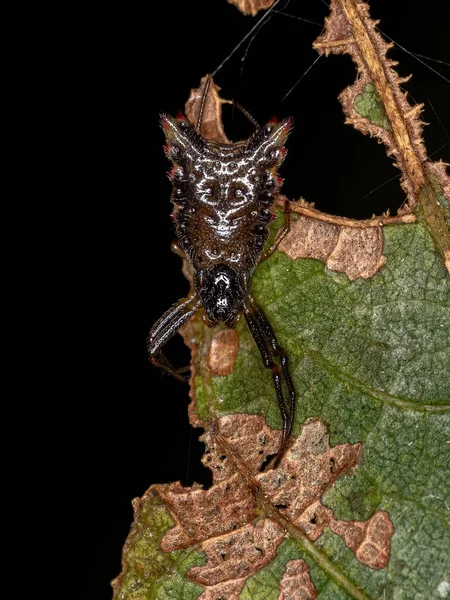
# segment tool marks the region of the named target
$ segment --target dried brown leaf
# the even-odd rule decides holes
[[[254,16],[260,11],[268,8],[274,4],[274,0],[226,0],[231,4],[235,5],[244,15],[249,15]]]
[[[360,0],[333,0],[330,4],[330,16],[325,19],[325,32],[314,42],[314,47],[321,53],[349,53],[358,66],[358,80],[341,93],[340,98],[348,122],[363,133],[378,137],[387,147],[388,153],[394,157],[403,174],[402,184],[408,195],[410,208],[418,203],[418,192],[424,183],[425,179],[421,163],[427,159],[422,137],[422,123],[419,118],[422,109],[420,105],[413,107],[408,103],[407,94],[399,88],[408,78],[400,78],[392,68],[396,63],[385,56],[393,44],[385,41],[376,29],[377,22],[370,19],[368,5]],[[367,85],[374,84],[386,114],[388,128],[376,124],[367,117],[362,117],[355,109],[355,99],[363,93]]]
[[[220,88],[211,80],[204,107],[200,130],[201,135],[209,140],[221,143],[228,143],[230,142],[225,133],[222,121],[222,105],[231,102],[223,99],[219,95]],[[191,90],[190,95],[185,105],[185,112],[187,117],[192,124],[197,125],[199,115],[205,90],[209,77],[205,76],[201,80],[199,88],[195,88]]]

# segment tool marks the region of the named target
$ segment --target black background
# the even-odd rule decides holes
[[[91,20],[97,46],[89,58],[83,102],[89,114],[90,131],[85,169],[92,178],[93,205],[87,208],[87,222],[93,214],[95,247],[91,262],[93,281],[86,298],[92,306],[93,337],[85,342],[94,356],[95,385],[88,388],[85,402],[80,402],[82,418],[93,435],[89,463],[94,482],[83,489],[94,523],[89,538],[95,542],[97,565],[94,599],[111,599],[110,580],[120,572],[120,553],[132,521],[131,499],[144,493],[151,484],[175,481],[208,483],[210,477],[200,463],[202,446],[198,441],[199,431],[190,429],[187,418],[188,388],[148,364],[144,342],[149,328],[170,305],[185,294],[189,288],[180,270],[181,260],[169,250],[173,235],[170,217],[170,185],[166,175],[169,165],[162,151],[164,140],[159,124],[159,113],[181,111],[190,89],[197,86],[201,76],[213,71],[259,19],[244,16],[223,0],[194,0],[185,4],[153,3],[146,9],[133,7],[109,8]],[[405,200],[397,179],[384,183],[398,174],[382,145],[346,125],[337,95],[355,79],[355,69],[349,56],[322,57],[283,102],[283,97],[318,56],[311,46],[322,27],[282,15],[274,15],[250,44],[244,63],[245,43],[215,78],[225,98],[236,98],[261,124],[273,117],[293,116],[295,127],[288,141],[289,152],[281,173],[285,179],[283,190],[292,200],[302,196],[320,209],[335,214],[363,218],[390,208],[393,213]],[[381,30],[412,52],[450,62],[448,35],[449,12],[447,0],[432,0],[428,3],[371,1],[371,16],[381,19]],[[450,160],[450,144],[438,151],[450,138],[450,85],[413,57],[396,48],[389,55],[400,62],[398,69],[403,76],[413,72],[413,79],[405,86],[416,103],[425,102],[423,120],[429,123],[424,132],[428,153]],[[328,11],[321,0],[291,1],[285,9],[286,13],[321,24]],[[233,122],[231,110],[227,118],[229,137],[236,140],[250,135],[253,127],[239,114]],[[179,339],[174,339],[169,355],[179,364],[188,363],[188,356]],[[450,80],[450,66],[420,59]]]

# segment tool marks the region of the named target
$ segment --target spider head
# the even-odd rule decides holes
[[[195,281],[195,286],[203,305],[205,312],[205,320],[208,324],[213,326],[220,322],[232,326],[239,317],[247,292],[247,276],[237,271],[228,265],[219,264],[209,269],[196,272]]]

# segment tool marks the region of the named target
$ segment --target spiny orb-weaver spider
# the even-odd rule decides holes
[[[269,322],[250,292],[253,271],[263,256],[263,249],[269,234],[268,227],[274,216],[271,210],[282,182],[276,171],[286,154],[284,145],[292,123],[289,118],[279,123],[274,118],[262,128],[244,111],[258,128],[247,140],[234,143],[220,143],[206,139],[199,133],[209,81],[205,90],[196,128],[180,113],[175,119],[163,113],[160,120],[167,140],[166,153],[174,166],[169,174],[173,187],[171,199],[175,207],[173,214],[177,239],[174,249],[189,262],[193,270],[193,287],[189,295],[171,307],[152,327],[147,338],[147,345],[150,361],[180,379],[180,372],[173,367],[162,352],[162,348],[187,320],[201,309],[203,322],[212,327],[220,323],[232,328],[243,314],[261,355],[265,367],[271,370],[277,399],[283,422],[280,448],[274,466],[280,461],[292,428],[295,406],[295,389],[289,372],[287,355],[280,346]],[[277,242],[288,230],[288,217],[283,229],[279,231],[274,244],[265,254],[264,258],[276,248]],[[285,215],[289,216],[286,203]]]

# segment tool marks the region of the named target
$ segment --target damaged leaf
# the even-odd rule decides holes
[[[251,288],[287,353],[298,399],[292,440],[277,469],[270,469],[270,460],[279,450],[281,419],[270,371],[264,368],[257,347],[242,319],[235,330],[206,328],[199,313],[181,331],[192,353],[190,423],[204,428],[204,464],[213,472],[213,484],[208,490],[197,484],[187,489],[178,482],[153,485],[142,498],[134,501],[135,519],[123,553],[123,572],[113,583],[115,600],[243,600],[423,598],[443,598],[450,592],[448,550],[450,543],[450,279],[442,258],[448,251],[448,181],[443,164],[428,161],[421,136],[420,107],[409,106],[386,54],[388,47],[369,18],[367,5],[357,0],[332,0],[330,17],[315,47],[323,53],[348,51],[357,63],[360,75],[356,83],[340,95],[349,124],[382,140],[402,172],[402,185],[409,198],[401,214],[358,221],[321,213],[304,201],[292,203],[291,229],[275,253],[257,267]],[[213,82],[205,106],[204,134],[226,144],[220,116],[223,102]],[[206,77],[198,90],[193,90],[185,112],[195,124]]]
[[[203,113],[200,131],[201,135],[207,139],[222,143],[228,143],[231,141],[227,138],[222,121],[222,105],[230,102],[223,99],[219,96],[220,87],[211,80],[203,109]],[[208,83],[208,77],[204,76],[201,80],[200,85],[197,89],[192,89],[188,100],[185,107],[185,113],[191,123],[197,124],[204,95],[205,89]]]
[[[450,279],[425,227],[416,222],[383,226],[382,231],[386,263],[373,277],[350,280],[347,276],[324,268],[322,263],[313,259],[291,260],[281,251],[259,266],[254,278],[254,293],[263,306],[289,356],[298,397],[294,436],[298,436],[305,419],[318,416],[328,424],[332,444],[361,444],[361,460],[353,476],[339,479],[311,504],[323,534],[315,541],[343,574],[362,587],[370,598],[382,597],[383,591],[404,590],[405,598],[419,590],[426,594],[430,584],[434,590],[447,575],[446,559],[450,536],[449,484],[450,449],[447,441],[450,435]],[[281,428],[281,421],[269,374],[263,367],[256,347],[244,324],[238,326],[239,350],[233,371],[228,377],[217,377],[210,373],[202,357],[209,345],[209,330],[201,334],[202,325],[195,320],[184,331],[185,338],[192,346],[193,340],[203,340],[196,346],[192,414],[207,428],[211,420],[230,414],[264,414],[270,428]],[[395,528],[390,553],[377,543],[350,552],[342,531],[328,518],[353,521],[355,536],[365,537],[357,524],[374,518],[380,511],[387,516],[379,526]],[[309,574],[317,590],[327,585],[339,596],[323,595],[318,597],[360,597],[342,591],[334,575],[317,568]],[[256,463],[262,447],[256,436],[245,452]],[[279,514],[289,510],[285,497],[276,497],[272,502]],[[305,550],[299,555],[288,554],[290,559],[304,558],[311,568],[311,558]],[[371,571],[383,555],[382,570],[375,579]],[[427,573],[427,577],[411,577],[411,569]],[[300,529],[310,535],[306,520],[301,522]],[[373,547],[378,549],[369,568]],[[276,443],[267,451],[276,453]],[[294,497],[300,502],[301,495],[297,490]],[[273,442],[262,436],[265,445]],[[264,575],[255,573],[256,581]],[[418,525],[427,522],[426,529]]]
[[[389,222],[390,218],[368,220],[363,222],[345,218],[335,218],[320,213],[299,203],[294,203],[291,210],[294,215],[300,215],[293,221],[289,232],[277,248],[292,259],[303,258],[316,258],[322,261],[330,270],[345,273],[351,281],[361,277],[366,279],[371,277],[382,268],[386,261],[383,251],[383,235],[382,230],[383,222]],[[404,222],[410,220],[406,217]]]
[[[429,231],[450,273],[450,223],[449,219],[450,181],[443,162],[433,162],[429,160],[422,137],[423,122],[419,119],[424,105],[412,106],[401,86],[411,77],[400,77],[393,68],[397,63],[386,56],[393,43],[387,43],[377,30],[377,23],[369,16],[369,5],[361,0],[330,0],[330,16],[326,18],[324,32],[313,45],[321,53],[348,53],[357,65],[358,77],[355,83],[345,89],[340,96],[347,123],[352,125],[361,132],[376,137],[386,145],[388,154],[394,158],[394,164],[402,171],[401,184],[407,195],[407,200],[402,213],[407,213],[414,209]]]
[[[248,15],[254,16],[261,10],[266,9],[273,5],[274,0],[226,0],[231,4],[235,5],[243,14]]]
[[[383,568],[388,562],[393,526],[387,513],[379,510],[367,521],[349,522],[335,519],[332,511],[321,504],[321,497],[340,475],[353,469],[360,462],[361,444],[343,444],[330,449],[326,426],[318,420],[309,420],[277,470],[263,471],[263,464],[279,445],[279,432],[269,429],[261,416],[232,415],[220,419],[210,433],[205,434],[206,451],[204,462],[213,472],[213,486],[206,491],[197,485],[184,489],[179,483],[154,485],[142,500],[135,501],[135,524],[124,553],[126,561],[129,548],[140,547],[145,536],[149,536],[149,550],[132,555],[127,570],[114,584],[119,598],[132,598],[132,589],[137,590],[136,598],[145,598],[150,584],[165,590],[177,588],[178,573],[169,559],[163,557],[184,549],[189,553],[180,560],[182,565],[190,564],[190,569],[185,573],[192,582],[201,585],[204,591],[199,597],[203,600],[236,597],[252,587],[252,577],[260,572],[274,560],[289,528],[293,539],[319,539],[326,526],[335,532],[354,553],[358,560],[374,569]],[[295,548],[288,555],[280,584],[281,593],[297,582],[306,598],[316,598],[316,590],[309,577],[307,564]],[[341,583],[344,588],[354,592],[354,585],[343,577]],[[327,569],[327,557],[318,555],[318,563]],[[198,556],[190,551],[195,547],[205,559],[199,564]],[[160,561],[155,550],[158,545],[163,553]]]
[[[269,373],[263,368],[257,348],[243,323],[238,326],[239,348],[231,374],[224,376],[210,371],[210,349],[217,332],[205,327],[197,317],[184,328],[184,337],[192,348],[195,367],[191,409],[194,422],[205,427],[209,449],[204,460],[215,473],[215,484],[209,491],[197,486],[187,490],[179,484],[157,485],[135,506],[140,509],[124,553],[124,572],[117,584],[116,598],[131,600],[178,598],[256,598],[264,590],[267,598],[278,599],[288,578],[290,562],[302,560],[308,565],[306,588],[310,597],[329,598],[376,598],[402,591],[408,598],[419,592],[438,599],[437,588],[447,577],[447,550],[449,546],[450,382],[450,281],[427,230],[419,222],[387,225],[382,230],[386,264],[370,278],[351,281],[346,275],[333,272],[316,259],[293,260],[279,251],[259,266],[254,279],[254,293],[263,306],[289,355],[298,398],[294,437],[298,438],[276,471],[259,471],[267,458],[278,450],[281,421]],[[155,534],[146,516],[153,510],[146,499],[156,493],[163,526]],[[229,551],[253,544],[245,566],[225,552],[220,542],[227,539]],[[148,569],[154,547],[155,535],[162,572]],[[304,422],[310,417],[320,417],[315,434]],[[304,535],[311,541],[312,547],[306,546]],[[260,494],[267,500],[261,509]]]

